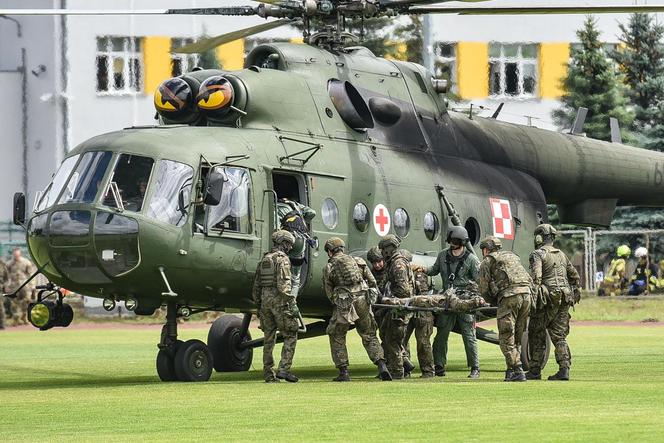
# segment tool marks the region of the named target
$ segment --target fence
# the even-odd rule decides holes
[[[598,237],[613,235],[624,235],[643,237],[644,241],[643,244],[650,252],[651,238],[654,236],[659,236],[664,235],[664,229],[642,230],[594,230],[591,228],[580,230],[569,230],[559,231],[559,235],[566,235],[570,236],[579,235],[583,235],[583,255],[582,272],[584,283],[584,289],[591,291],[596,291],[598,282],[598,274],[597,251]]]
[[[22,227],[14,225],[11,221],[0,222],[0,258],[8,258],[14,248],[18,247],[22,248],[25,256],[29,256],[27,254],[26,236],[25,231]]]

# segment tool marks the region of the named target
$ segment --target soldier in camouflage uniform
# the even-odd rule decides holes
[[[413,332],[415,333],[418,359],[422,378],[430,378],[434,377],[434,360],[431,342],[431,335],[433,334],[434,316],[432,312],[421,311],[414,313],[412,318],[408,325],[404,342],[404,347],[407,353],[407,358],[411,358],[408,343]],[[430,289],[429,280],[427,274],[417,267],[413,270],[414,286],[414,294],[422,297],[426,297]]]
[[[535,284],[535,305],[532,310],[528,330],[528,343],[530,355],[529,371],[526,375],[528,379],[541,379],[541,370],[546,348],[547,330],[555,349],[555,356],[559,367],[559,371],[547,379],[552,380],[569,380],[569,370],[571,363],[571,355],[566,339],[569,332],[570,313],[568,309],[580,300],[580,278],[578,273],[564,253],[552,245],[557,231],[550,224],[542,224],[537,227],[534,233],[536,250],[530,254],[530,272]]]
[[[333,237],[326,242],[324,247],[329,259],[323,271],[323,281],[326,294],[334,306],[333,313],[326,331],[329,337],[332,358],[339,374],[333,381],[350,381],[350,376],[348,370],[349,362],[346,344],[346,336],[351,323],[355,324],[356,329],[362,340],[363,345],[371,361],[378,366],[379,376],[382,380],[389,381],[391,377],[384,360],[384,354],[376,335],[377,326],[371,310],[370,290],[377,291],[376,282],[365,261],[358,257],[352,257],[344,253],[345,244],[341,238]]]
[[[14,248],[12,260],[6,265],[9,273],[9,289],[13,291],[19,287],[35,272],[35,268],[30,260],[22,256],[21,248]],[[27,306],[32,300],[32,284],[28,284],[19,291],[11,302],[13,325],[28,324],[27,313]]]
[[[413,296],[413,279],[411,267],[408,261],[399,250],[400,240],[395,235],[389,234],[380,241],[379,247],[387,265],[387,279],[389,287],[387,293],[390,297],[401,298],[409,298]],[[385,346],[388,369],[394,379],[403,379],[404,373],[403,344],[407,326],[412,316],[410,312],[394,312],[386,317],[387,325],[385,333]]]
[[[498,238],[489,236],[480,243],[484,258],[480,266],[479,277],[479,292],[482,297],[498,303],[497,320],[500,347],[505,357],[507,368],[505,375],[505,381],[527,381],[521,363],[521,339],[527,324],[531,301],[532,280],[520,261],[519,257],[511,251],[503,251],[501,242]]]
[[[0,258],[0,289],[4,294],[6,289],[5,287],[8,280],[9,276],[8,270],[3,260]],[[5,311],[5,296],[0,299],[0,330],[5,329],[6,312]]]
[[[306,250],[309,238],[309,225],[312,219],[316,217],[316,211],[309,207],[298,202],[287,199],[279,199],[277,206],[277,215],[280,222],[281,229],[289,231],[295,238],[295,243],[292,249],[288,254],[291,261],[291,291],[294,297],[298,296],[301,282],[301,270],[306,257]]]
[[[433,276],[440,274],[443,284],[443,291],[451,287],[463,290],[472,282],[477,281],[478,277],[480,261],[476,255],[465,246],[468,239],[467,229],[453,225],[448,232],[447,242],[450,246],[439,253],[433,266],[425,269],[426,274]],[[450,333],[457,324],[462,337],[467,360],[467,366],[471,368],[469,378],[478,378],[480,374],[478,347],[475,333],[474,316],[470,314],[450,312],[437,315],[436,322],[437,333],[433,343],[433,352],[436,376],[444,376],[447,359],[448,341]]]
[[[271,251],[265,254],[258,264],[255,275],[252,295],[253,301],[257,305],[261,328],[264,332],[263,365],[264,378],[266,382],[278,382],[280,378],[290,382],[297,382],[298,378],[290,371],[297,341],[298,321],[299,312],[295,298],[291,292],[291,283],[290,262],[287,254],[293,246],[295,239],[293,235],[287,231],[277,230],[272,235],[273,247]],[[281,332],[284,340],[278,371],[274,372],[273,350],[276,342],[277,329]]]

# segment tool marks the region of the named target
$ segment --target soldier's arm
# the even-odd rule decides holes
[[[400,260],[394,264],[393,277],[390,282],[391,290],[392,295],[401,298],[412,296],[412,288],[410,284],[410,278],[407,265],[404,260]]]
[[[362,272],[363,278],[367,283],[370,288],[377,288],[377,283],[375,278],[369,269],[368,265],[363,259],[358,257],[354,257],[360,268]]]
[[[325,267],[323,271],[323,281],[325,293],[327,297],[330,301],[334,303],[333,292],[334,288],[330,278],[330,264],[328,263]]]
[[[534,283],[537,287],[541,286],[542,282],[542,250],[535,250],[530,254],[529,261],[529,269],[531,277]]]
[[[317,214],[316,211],[309,207],[305,205],[300,205],[299,209],[305,221],[309,222],[311,220],[316,217]]]
[[[479,289],[479,293],[481,297],[487,298],[491,298],[490,285],[491,276],[490,273],[490,258],[486,257],[482,262],[479,267],[479,272],[478,270],[479,278],[478,285]]]
[[[580,275],[579,274],[575,267],[571,264],[570,260],[566,257],[567,258],[566,263],[566,268],[568,281],[571,287],[580,287],[581,285]]]
[[[479,275],[480,265],[480,261],[478,257],[474,254],[472,253],[466,258],[470,261],[469,274],[469,279],[474,281],[478,281]]]
[[[281,295],[286,297],[289,302],[295,302],[294,298],[291,293],[291,273],[290,262],[287,256],[283,255],[279,255],[276,262],[277,284],[277,290]]]
[[[433,266],[428,267],[424,270],[428,276],[434,276],[440,273],[441,263],[443,259],[443,252],[442,252],[440,253],[439,253]]]
[[[260,273],[260,261],[255,273],[254,280],[252,291],[252,298],[257,307],[259,307],[261,302],[261,294]]]

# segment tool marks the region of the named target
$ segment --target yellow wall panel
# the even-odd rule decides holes
[[[152,36],[144,38],[143,42],[144,54],[145,85],[144,91],[146,95],[152,95],[161,82],[171,76],[171,57],[170,53],[171,45],[171,41],[170,37]]]
[[[216,50],[216,55],[224,70],[239,70],[243,68],[244,64],[244,39],[238,39],[238,40],[219,46]]]
[[[488,49],[488,44],[480,42],[459,42],[457,45],[457,82],[459,95],[462,99],[483,98],[488,96],[489,90]]]
[[[569,43],[541,43],[539,57],[539,83],[540,97],[547,99],[556,99],[563,95],[562,80],[567,74],[570,54],[570,47]]]

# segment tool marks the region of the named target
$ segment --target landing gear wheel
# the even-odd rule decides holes
[[[177,381],[178,379],[175,370],[174,357],[177,350],[183,343],[181,340],[178,340],[173,348],[169,349],[160,349],[157,355],[156,362],[156,367],[158,375],[161,381]]]
[[[529,371],[530,353],[528,347],[528,331],[525,331],[522,336],[521,343],[521,355],[522,367],[524,371]],[[543,370],[547,363],[549,358],[550,351],[551,345],[551,341],[547,331],[546,336],[546,346],[543,360],[541,370]]]
[[[207,346],[202,341],[193,339],[185,342],[178,347],[174,360],[174,367],[176,376],[179,381],[208,381],[212,372],[212,364],[213,358],[211,353]]]
[[[241,342],[252,340],[248,330],[244,337],[241,337],[242,327],[242,319],[233,315],[224,315],[214,321],[209,331],[208,338],[208,346],[213,355],[214,369],[218,372],[233,372],[246,371],[250,368],[253,356],[253,348],[240,349],[238,346]]]

